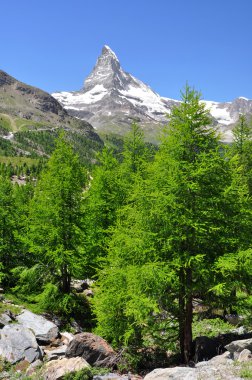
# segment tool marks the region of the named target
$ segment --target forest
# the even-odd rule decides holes
[[[168,118],[169,123],[162,133],[158,150],[145,143],[143,130],[135,123],[124,139],[122,150],[115,150],[107,146],[97,155],[96,162],[92,167],[84,165],[62,134],[57,140],[54,151],[48,161],[31,171],[25,167],[26,185],[13,183],[11,164],[1,164],[0,201],[0,281],[7,295],[39,312],[55,313],[68,321],[75,317],[87,329],[97,333],[118,349],[125,347],[132,363],[137,360],[141,350],[151,347],[180,353],[182,362],[187,363],[192,359],[194,328],[200,323],[195,307],[195,299],[210,312],[217,311],[221,318],[226,314],[238,314],[244,316],[244,322],[251,326],[252,236],[252,131],[250,122],[242,114],[233,130],[233,143],[229,145],[221,144],[221,137],[216,130],[198,92],[186,85],[179,106],[174,107]],[[89,301],[72,290],[71,283],[73,279],[90,279],[95,296]]]

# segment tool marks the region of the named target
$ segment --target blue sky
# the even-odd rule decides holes
[[[80,89],[86,76],[90,73],[104,44],[108,44],[117,55],[124,69],[149,85],[162,96],[178,99],[186,81],[200,91],[206,100],[229,101],[239,96],[243,96],[252,99],[252,0],[127,0],[1,0],[0,15],[0,68],[22,81],[41,88],[49,92]]]

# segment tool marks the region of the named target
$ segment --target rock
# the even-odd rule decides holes
[[[248,331],[245,326],[241,326],[237,328],[233,330],[232,329],[232,333],[239,335],[243,335],[247,333]]]
[[[93,380],[127,380],[131,379],[131,380],[135,377],[134,376],[128,375],[121,375],[117,373],[109,373],[105,375],[95,375],[93,378]]]
[[[78,357],[74,358],[65,358],[58,360],[51,361],[47,363],[46,364],[43,371],[42,376],[44,380],[58,380],[64,378],[62,377],[68,373],[69,373],[81,370],[85,368],[90,368],[89,364],[82,358]]]
[[[59,333],[59,330],[57,326],[53,323],[44,318],[43,316],[37,315],[27,310],[26,310],[16,317],[16,318],[19,323],[25,327],[29,328],[33,331],[35,335],[37,340],[41,342],[49,342],[57,337]]]
[[[21,325],[17,324],[12,324],[10,325],[6,325],[0,332],[0,355],[12,364],[22,360],[26,360],[30,363],[38,359],[42,358],[42,352],[40,348],[37,343],[35,336],[31,330]]]
[[[89,364],[97,366],[105,366],[112,367],[115,363],[116,359],[116,355],[114,351],[110,345],[106,341],[100,337],[91,333],[81,333],[76,335],[69,345],[66,352],[66,357],[73,357],[80,356],[84,358]]]
[[[2,327],[6,325],[7,325],[13,321],[13,319],[11,318],[9,313],[8,312],[4,312],[4,313],[0,315],[0,327]]]
[[[1,286],[0,288],[0,294],[3,294],[4,292],[4,290]]]
[[[75,334],[80,333],[84,332],[83,331],[83,328],[81,327],[77,321],[73,320],[70,322],[71,327],[75,332]]]
[[[77,293],[81,293],[83,290],[83,286],[82,288],[83,281],[81,280],[72,280],[71,283],[71,290],[75,290]]]
[[[197,378],[195,369],[187,367],[176,367],[172,368],[155,369],[144,377],[144,380],[196,380]]]
[[[214,366],[230,364],[233,362],[230,352],[227,351],[222,354],[214,357],[210,359],[212,360],[207,361],[203,361],[199,362],[195,365],[196,368],[208,366]]]
[[[231,354],[229,352],[225,352],[225,353],[221,355],[217,355],[207,362],[210,366],[216,367],[220,365],[225,365],[232,364],[233,362],[232,357],[231,359]]]
[[[233,341],[229,344],[225,346],[225,347],[228,351],[232,353],[239,352],[243,351],[245,349],[252,350],[252,338],[248,339],[240,340]]]
[[[93,291],[90,289],[85,289],[83,292],[86,297],[93,297],[94,295]]]
[[[241,351],[239,355],[237,360],[239,361],[237,362],[244,362],[251,361],[252,359],[252,355],[250,350],[246,349],[245,349]]]
[[[35,373],[38,369],[38,368],[42,366],[43,362],[42,361],[38,359],[39,360],[37,360],[30,364],[26,371],[26,375],[29,376],[30,376]]]
[[[235,314],[228,314],[224,316],[226,317],[225,318],[227,322],[235,326],[241,321],[241,317],[239,315]]]
[[[44,350],[45,354],[47,355],[47,359],[48,361],[52,360],[56,360],[60,358],[60,357],[64,357],[66,352],[67,346],[65,345],[63,345],[53,350]]]
[[[73,340],[74,336],[72,333],[66,332],[61,332],[62,342],[67,345]]]

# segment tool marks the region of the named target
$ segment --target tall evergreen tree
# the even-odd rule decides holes
[[[70,293],[70,283],[72,275],[79,276],[82,271],[82,254],[81,245],[82,241],[81,208],[82,197],[85,183],[85,178],[83,170],[79,162],[78,158],[73,152],[70,146],[65,141],[62,135],[57,141],[56,148],[49,160],[47,167],[43,172],[35,190],[35,193],[30,205],[28,240],[33,259],[36,262],[42,263],[45,273],[50,273],[53,282],[57,284],[63,293]]]
[[[17,261],[16,253],[17,254],[16,246],[15,231],[16,227],[15,223],[14,204],[13,187],[9,179],[4,177],[0,177],[0,281],[3,281],[4,283],[8,283],[8,278],[10,271],[14,266]]]
[[[210,119],[204,104],[200,102],[200,94],[186,86],[185,91],[182,95],[182,102],[178,107],[174,108],[170,116],[170,123],[164,137],[153,167],[153,180],[151,180],[152,193],[153,197],[151,217],[152,231],[156,233],[156,247],[163,261],[167,261],[175,275],[174,282],[178,286],[174,288],[179,301],[178,306],[179,336],[182,359],[187,362],[192,358],[192,322],[193,314],[192,301],[194,293],[203,294],[211,287],[212,272],[211,267],[218,256],[224,253],[226,249],[230,249],[229,223],[230,219],[228,215],[231,207],[226,199],[225,190],[230,181],[230,176],[227,163],[221,153],[217,133],[210,125]]]

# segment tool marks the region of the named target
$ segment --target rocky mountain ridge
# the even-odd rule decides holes
[[[57,92],[52,94],[70,114],[91,123],[98,131],[112,132],[123,134],[129,127],[134,120],[144,129],[148,139],[154,139],[162,126],[167,123],[167,115],[169,115],[173,106],[179,104],[178,100],[162,97],[151,89],[148,85],[123,70],[116,55],[109,47],[105,45],[100,56],[97,61],[95,66],[91,73],[86,79],[83,87],[80,91],[66,92]],[[231,102],[224,102],[204,101],[214,120],[214,124],[218,126],[223,135],[223,140],[228,142],[232,140],[232,135],[231,131],[235,123],[238,119],[240,113],[248,114],[252,114],[252,100],[241,97]]]
[[[50,146],[57,135],[59,130],[64,130],[72,142],[81,141],[81,143],[89,146],[88,150],[95,149],[102,144],[101,140],[92,127],[88,122],[74,118],[68,113],[56,99],[49,94],[37,88],[28,85],[17,80],[5,72],[0,69],[0,130],[1,144],[0,155],[44,156],[48,156],[50,152]],[[9,154],[5,154],[7,150]]]

